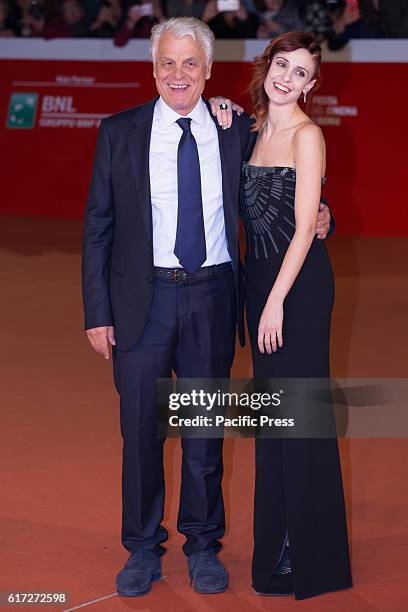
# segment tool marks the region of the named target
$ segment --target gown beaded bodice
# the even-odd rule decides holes
[[[240,204],[240,212],[246,235],[246,257],[258,260],[267,260],[273,257],[283,258],[295,230],[295,203],[296,169],[292,167],[276,166],[255,166],[244,162],[242,170],[242,184]],[[322,177],[322,185],[326,179]]]

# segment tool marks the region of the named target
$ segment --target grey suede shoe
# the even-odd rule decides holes
[[[229,576],[223,564],[218,559],[213,549],[208,549],[189,555],[187,559],[189,574],[191,580],[190,584],[192,584],[197,593],[208,594],[224,592],[228,587],[228,582]]]
[[[161,561],[159,557],[152,552],[147,550],[140,549],[131,555],[123,568],[116,577],[116,586],[118,595],[130,597],[140,596],[146,594],[151,588],[151,582],[161,579]]]

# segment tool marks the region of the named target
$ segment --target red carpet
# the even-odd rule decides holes
[[[120,482],[121,442],[118,417],[118,400],[112,384],[111,366],[89,348],[83,331],[80,289],[80,254],[81,228],[79,222],[2,218],[1,274],[2,366],[2,505],[0,590],[10,592],[68,592],[70,602],[62,606],[52,605],[45,609],[67,610],[114,593],[114,577],[127,557],[120,543]],[[128,608],[140,611],[201,612],[304,609],[314,611],[405,612],[408,593],[406,574],[408,559],[406,439],[341,439],[341,451],[350,531],[354,588],[296,603],[292,597],[259,597],[250,588],[251,531],[253,479],[253,445],[251,440],[227,440],[225,446],[226,471],[224,481],[228,528],[221,555],[231,575],[230,591],[222,595],[199,596],[189,586],[180,537],[175,528],[178,497],[180,456],[178,440],[169,440],[166,445],[167,496],[165,522],[171,534],[164,562],[165,579],[154,585],[150,595],[137,599],[107,598],[79,609],[109,612]],[[332,375],[339,377],[406,377],[408,290],[406,279],[408,238],[352,238],[332,237],[329,244],[338,283],[332,346]],[[249,350],[238,350],[233,376],[250,376]]]

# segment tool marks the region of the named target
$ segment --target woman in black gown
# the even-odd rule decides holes
[[[321,51],[310,34],[297,32],[283,35],[270,43],[261,57],[256,60],[250,90],[254,104],[255,123],[254,146],[249,159],[243,166],[241,208],[246,237],[246,291],[247,319],[252,351],[254,378],[328,378],[330,326],[334,295],[333,274],[325,244],[315,236],[315,224],[325,172],[325,145],[321,131],[299,107],[297,98],[306,97],[319,78]],[[309,438],[287,439],[257,438],[256,443],[256,476],[254,522],[253,585],[257,592],[271,594],[294,592],[297,599],[352,586],[345,511],[337,438]]]
[[[315,236],[316,219],[325,172],[325,145],[321,130],[299,107],[298,98],[305,98],[319,79],[321,51],[310,33],[292,32],[274,39],[255,62],[250,91],[254,105],[255,124],[248,159],[243,166],[240,210],[246,234],[245,268],[247,321],[251,344],[254,378],[329,378],[329,345],[331,317],[334,297],[334,282],[331,266],[324,242]],[[254,520],[253,587],[258,593],[271,594],[295,593],[295,598],[300,599],[352,586],[344,499],[337,438],[262,438],[256,438],[256,474]]]

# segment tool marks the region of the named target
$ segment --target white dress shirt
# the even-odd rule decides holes
[[[154,266],[168,268],[181,267],[179,261],[173,252],[176,238],[178,203],[177,172],[177,151],[182,131],[176,122],[181,116],[167,105],[160,96],[155,106],[153,118],[149,157],[151,198],[152,210]],[[197,143],[200,164],[202,197],[207,259],[202,266],[208,266],[231,261],[227,247],[223,203],[221,164],[217,128],[207,109],[204,101],[200,99],[188,117],[192,118],[191,129]]]

